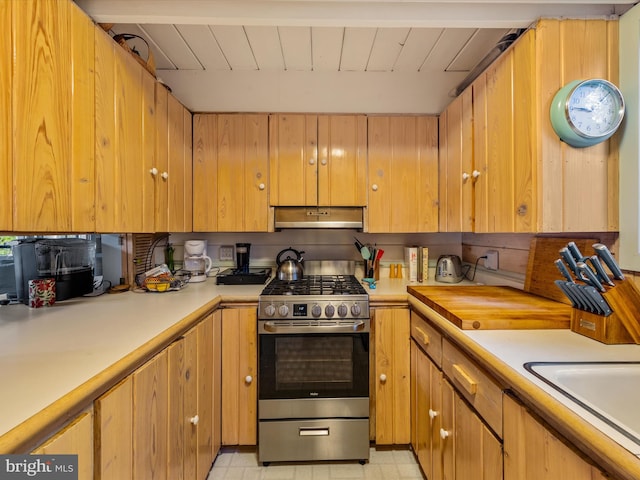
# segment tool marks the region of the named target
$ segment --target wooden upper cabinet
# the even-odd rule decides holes
[[[12,23],[12,2],[0,2],[0,30],[5,33],[0,36],[0,230],[10,231],[13,226],[13,149],[11,94],[12,90]]]
[[[368,118],[368,167],[369,175],[368,232],[375,233],[423,232],[438,231],[438,117],[408,116],[373,116]]]
[[[473,110],[471,90],[467,89],[449,105],[439,118],[439,180],[440,184],[439,207],[439,230],[443,232],[449,232],[472,231],[474,214],[473,205],[473,185],[475,180],[473,162]]]
[[[199,114],[194,116],[193,141],[194,154],[193,165],[193,179],[194,231],[247,231],[264,232],[269,230],[268,181],[268,116],[264,114]]]
[[[167,100],[168,146],[168,175],[166,179],[168,192],[168,232],[191,232],[193,222],[192,185],[192,115],[172,94],[168,94]]]
[[[4,147],[3,153],[13,154],[13,188],[15,202],[13,206],[13,230],[41,232],[66,231],[91,231],[95,230],[93,192],[94,187],[93,150],[93,23],[71,2],[43,2],[35,0],[3,3],[2,14],[6,22],[7,12],[13,10],[13,25],[4,32],[13,31],[13,52],[12,79],[8,82],[5,69],[0,83],[12,91],[12,123],[13,152]],[[1,48],[5,48],[11,36],[5,35]],[[1,214],[0,221],[8,225],[5,215]],[[3,168],[7,169],[7,160],[3,160]]]
[[[367,130],[367,118],[363,115],[321,115],[278,114],[269,116],[270,196],[270,204],[274,206],[366,206]]]
[[[143,93],[143,70],[125,50],[116,45],[106,33],[95,29],[96,110],[96,180],[97,184],[96,197],[97,202],[96,221],[97,232],[139,232],[144,230],[143,221],[143,189],[141,185],[145,173],[143,123],[143,99],[147,97]]]

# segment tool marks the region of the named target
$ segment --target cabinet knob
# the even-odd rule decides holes
[[[245,383],[249,384],[251,383],[253,379],[251,375],[247,375],[245,378]]]
[[[196,413],[196,415],[192,417],[189,419],[190,423],[194,425],[198,425],[199,421],[199,417]]]
[[[386,382],[387,378],[386,374],[381,374],[379,378],[382,383]]]
[[[472,175],[474,178],[478,178],[481,174],[481,172],[477,170],[473,170]]]
[[[463,182],[464,181],[465,181],[469,179],[470,177],[471,176],[467,173],[465,171],[462,175]]]
[[[433,420],[439,413],[436,411],[430,408],[428,412],[430,419]]]
[[[450,436],[450,432],[446,430],[441,428],[440,431],[440,436],[442,440],[444,440]]]
[[[378,185],[377,184],[373,184],[372,186],[372,190],[375,191],[379,190],[378,189]]]
[[[265,185],[264,183],[260,183],[259,186],[259,190],[263,190],[265,189]]]
[[[328,162],[327,163],[327,159],[323,159],[322,158],[321,163],[324,167],[325,164],[326,166]]]
[[[167,180],[169,175],[166,171],[162,173],[161,176],[164,180]]]
[[[155,176],[159,173],[158,172],[157,168],[154,167],[150,169],[149,172],[151,175]]]
[[[314,165],[316,162],[317,161],[313,158],[311,158],[310,160],[309,158],[309,163],[310,165]]]

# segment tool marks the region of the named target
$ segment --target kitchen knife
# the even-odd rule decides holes
[[[616,286],[609,277],[603,267],[598,256],[594,255],[588,259],[591,264],[594,268],[598,278],[603,283],[605,283],[611,286]]]
[[[605,245],[598,243],[592,245],[595,251],[598,256],[607,266],[613,275],[614,278],[618,280],[623,280],[624,276],[620,268],[609,250]]]
[[[612,311],[610,307],[600,292],[597,291],[595,287],[589,286],[581,286],[582,289],[598,307],[598,311],[596,313],[606,316],[611,315]]]
[[[572,241],[567,244],[567,248],[573,257],[576,261],[577,262],[583,262],[587,258],[583,256],[575,242]]]
[[[561,259],[558,259],[554,262],[560,272],[567,281],[571,283],[575,283],[571,274],[564,263]]]
[[[567,247],[564,247],[559,250],[560,254],[571,270],[577,275],[578,275],[578,271],[576,261],[572,255],[569,251]]]
[[[567,282],[560,280],[554,280],[555,283],[570,301],[571,301],[572,307],[577,308],[579,308],[579,304],[574,297],[568,286],[566,284]]]
[[[582,292],[579,285],[575,283],[568,283],[567,281],[566,285],[574,295],[580,305],[580,309],[585,311],[592,312],[595,310],[590,301],[586,296],[584,292]]]
[[[583,281],[589,285],[596,287],[600,292],[606,292],[606,290],[600,281],[599,281],[594,272],[588,265],[581,261],[577,263],[578,272],[578,277]]]

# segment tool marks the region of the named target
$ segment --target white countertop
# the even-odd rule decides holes
[[[593,425],[632,453],[640,456],[640,445],[627,438],[599,418],[580,406],[524,368],[524,363],[537,361],[550,362],[592,361],[640,361],[640,345],[606,345],[568,330],[486,330],[466,331],[462,332],[488,352],[533,384],[541,389],[578,415]]]
[[[220,286],[211,279],[199,284],[191,284],[179,291],[160,293],[140,293],[130,292],[72,299],[43,308],[33,309],[23,305],[0,306],[0,382],[3,386],[0,398],[0,436],[90,379],[195,311],[223,297],[256,301],[264,285]]]

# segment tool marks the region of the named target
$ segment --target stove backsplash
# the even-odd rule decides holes
[[[305,261],[320,260],[343,260],[354,261],[356,268],[362,268],[362,258],[354,244],[354,236],[364,243],[374,245],[385,250],[382,264],[397,263],[404,262],[404,246],[423,245],[429,247],[430,261],[434,266],[439,254],[454,254],[461,255],[462,237],[460,233],[398,234],[371,234],[348,230],[289,230],[272,233],[171,233],[169,240],[175,249],[174,256],[177,268],[182,259],[184,242],[191,239],[208,240],[207,253],[212,259],[214,266],[227,267],[235,267],[235,260],[220,260],[220,246],[233,246],[237,243],[251,243],[250,266],[275,266],[278,253],[288,247],[304,251],[303,257]],[[154,258],[156,264],[163,263],[165,243],[156,246]]]

